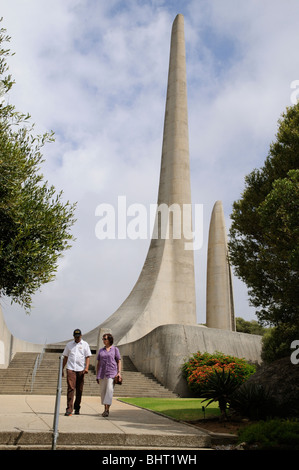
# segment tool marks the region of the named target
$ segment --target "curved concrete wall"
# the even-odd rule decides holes
[[[212,353],[216,351],[242,358],[252,362],[261,363],[261,336],[242,333],[212,328],[208,328],[197,325],[183,325],[174,324],[160,326],[145,336],[134,342],[119,346],[122,355],[128,355],[139,371],[146,373],[153,373],[156,378],[165,386],[179,395],[185,397],[192,396],[187,387],[186,381],[181,377],[181,366],[190,356],[198,351]]]
[[[5,322],[2,310],[0,305],[0,368],[7,368],[11,360],[16,352],[41,352],[43,348],[43,345],[27,342],[20,339],[14,337],[9,330]]]

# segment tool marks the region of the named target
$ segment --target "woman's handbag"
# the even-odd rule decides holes
[[[122,383],[122,378],[117,375],[114,379],[114,384],[121,385]]]

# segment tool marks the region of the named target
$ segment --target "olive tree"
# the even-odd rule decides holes
[[[7,59],[11,54],[9,49],[4,47],[10,40],[5,29],[1,27],[0,32],[0,164],[0,297],[9,296],[13,302],[19,303],[28,313],[32,305],[32,295],[44,284],[52,281],[55,277],[58,265],[58,260],[71,245],[73,238],[70,230],[74,223],[75,204],[63,201],[63,193],[55,190],[54,186],[48,184],[41,173],[41,166],[44,161],[41,151],[45,144],[54,140],[52,133],[47,133],[41,136],[34,135],[34,126],[30,122],[30,116],[19,112],[5,99],[14,82],[8,71]]]

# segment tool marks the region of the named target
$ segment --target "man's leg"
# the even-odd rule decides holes
[[[82,397],[84,382],[84,371],[79,371],[81,372],[76,372],[76,397],[74,405],[75,413],[78,414],[79,414],[80,406]]]
[[[75,372],[71,370],[67,369],[67,405],[66,414],[71,414],[73,411],[73,407],[74,395],[76,383],[76,372]]]

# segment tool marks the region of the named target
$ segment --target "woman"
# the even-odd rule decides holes
[[[103,337],[104,347],[99,350],[97,358],[97,368],[96,373],[97,383],[100,383],[101,391],[101,401],[104,406],[104,411],[102,414],[103,417],[109,417],[109,409],[111,405],[113,396],[114,384],[114,378],[118,375],[121,379],[121,358],[120,353],[117,347],[113,346],[113,336],[110,334],[104,334]]]

